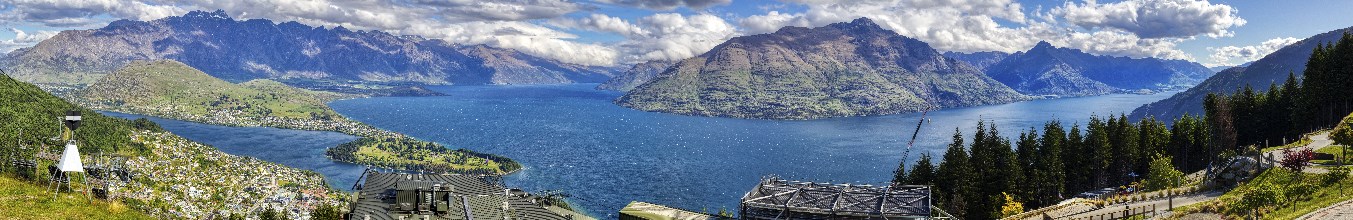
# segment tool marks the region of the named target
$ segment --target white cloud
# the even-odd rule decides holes
[[[5,12],[3,16],[7,21],[20,20],[37,23],[53,27],[63,27],[86,26],[99,21],[89,18],[101,15],[106,15],[114,17],[143,20],[150,20],[184,13],[188,11],[172,5],[153,5],[138,1],[116,0],[94,0],[80,1],[58,0],[4,0],[4,4],[10,6],[10,10]]]
[[[15,38],[7,40],[0,41],[0,48],[5,54],[19,48],[30,46],[44,40],[56,35],[59,32],[51,31],[37,31],[33,35],[22,30],[14,28],[9,28],[9,31],[15,33]]]
[[[637,26],[617,17],[613,17],[602,14],[591,14],[590,16],[576,19],[555,19],[550,21],[550,24],[561,27],[585,30],[592,31],[613,33],[628,37],[639,36],[647,36],[648,32]]]
[[[700,9],[716,5],[722,5],[731,3],[732,0],[599,0],[599,2],[643,8],[658,10],[673,10],[679,7],[684,7]]]
[[[1264,41],[1258,45],[1240,46],[1227,46],[1218,48],[1214,47],[1206,48],[1213,53],[1210,56],[1210,62],[1205,64],[1208,66],[1233,66],[1248,62],[1257,60],[1273,52],[1286,46],[1300,41],[1300,39],[1289,37],[1277,38]]]
[[[705,52],[737,35],[737,29],[731,24],[716,16],[707,14],[699,14],[688,16],[672,13],[663,13],[640,18],[637,23],[650,35],[634,38],[620,44],[621,50],[625,51],[626,57],[622,57],[622,62],[629,63],[640,62],[650,60],[675,60],[689,58]]]
[[[1087,29],[1104,28],[1111,28],[1131,32],[1143,38],[1186,38],[1201,35],[1213,37],[1224,37],[1233,35],[1229,28],[1245,25],[1246,21],[1238,16],[1237,10],[1226,4],[1212,4],[1205,0],[1129,0],[1099,5],[1095,0],[1088,0],[1083,4],[1067,2],[1061,7],[1052,10],[1052,13],[1063,17],[1066,21]]]
[[[412,34],[463,44],[487,44],[572,63],[603,65],[638,62],[655,59],[681,59],[701,54],[734,36],[772,32],[786,26],[821,26],[868,16],[885,28],[928,43],[939,50],[964,52],[987,51],[1012,52],[1026,50],[1041,40],[1098,54],[1125,56],[1192,59],[1174,47],[1177,43],[1199,35],[1218,37],[1230,35],[1229,28],[1245,24],[1230,6],[1190,0],[1133,0],[1104,4],[1093,1],[1056,5],[1045,12],[1041,6],[1026,16],[1022,3],[1011,0],[784,0],[782,5],[764,6],[765,14],[744,17],[728,16],[728,20],[711,14],[723,9],[714,8],[689,14],[661,13],[629,20],[597,13],[582,17],[564,18],[568,14],[592,11],[595,6],[568,0],[247,0],[227,1],[205,0],[0,0],[0,22],[53,27],[92,28],[114,19],[151,20],[185,13],[191,10],[223,10],[238,19],[264,18],[276,21],[297,21],[310,25],[386,31],[396,34]],[[658,10],[671,10],[683,7],[697,9],[729,4],[732,0],[602,0],[598,3]],[[584,43],[563,29],[611,33],[623,36],[624,40],[607,43]]]
[[[482,44],[515,49],[530,54],[573,63],[593,65],[613,65],[619,55],[615,50],[599,45],[572,41],[576,36],[532,23],[528,20],[553,18],[578,11],[589,10],[590,6],[563,0],[512,0],[490,1],[466,0],[372,0],[356,1],[334,0],[242,0],[230,1],[196,0],[177,1],[143,0],[0,0],[9,10],[0,12],[0,19],[12,23],[24,23],[52,27],[90,28],[100,26],[114,19],[152,20],[182,14],[192,10],[214,11],[220,9],[238,19],[266,18],[276,21],[294,21],[317,26],[342,26],[353,29],[380,30],[398,34],[412,34],[443,39],[453,43]]]
[[[993,51],[1013,52],[1027,50],[1039,41],[1047,41],[1095,54],[1120,56],[1194,60],[1192,57],[1174,47],[1185,38],[1148,38],[1134,32],[1113,28],[1084,29],[1074,24],[1063,23],[1061,18],[1068,10],[1060,7],[1044,12],[1040,6],[1032,15],[1023,14],[1021,3],[1010,1],[916,0],[877,1],[863,0],[835,1],[831,0],[795,0],[808,9],[802,13],[782,13],[774,10],[766,14],[749,16],[738,21],[746,34],[773,32],[784,26],[797,26],[812,27],[852,20],[861,16],[867,16],[885,28],[906,36],[918,39],[939,50],[964,52]],[[1228,15],[1235,15],[1229,6],[1202,3],[1206,6],[1225,8]],[[1169,14],[1153,12],[1143,16],[1165,16]],[[1003,25],[997,20],[1003,20],[1022,25]],[[1063,7],[1081,7],[1085,5],[1068,4]],[[1221,31],[1238,24],[1221,26]],[[1139,18],[1143,20],[1162,20],[1154,18]],[[1101,6],[1092,2],[1086,5]],[[1172,7],[1160,6],[1167,9]]]

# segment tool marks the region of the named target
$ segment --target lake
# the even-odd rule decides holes
[[[620,208],[632,201],[645,201],[698,211],[707,208],[713,213],[722,207],[735,210],[741,197],[765,175],[776,174],[787,179],[823,182],[881,185],[889,181],[921,114],[917,113],[881,116],[838,118],[801,121],[779,121],[698,117],[636,111],[611,104],[621,93],[593,90],[594,84],[569,85],[432,87],[437,91],[452,95],[436,97],[382,97],[334,101],[329,105],[345,116],[382,128],[450,146],[507,156],[523,164],[527,168],[504,178],[508,186],[532,191],[559,190],[571,195],[572,205],[602,219],[613,219]],[[910,157],[911,162],[926,152],[939,158],[956,127],[969,137],[979,119],[994,121],[1005,137],[1016,137],[1021,129],[1040,126],[1048,120],[1059,119],[1068,124],[1087,121],[1091,114],[1107,115],[1127,112],[1138,106],[1171,96],[1174,92],[1145,95],[1121,94],[1088,97],[1042,100],[987,106],[947,109],[929,113]],[[348,190],[363,170],[363,166],[331,161],[323,156],[323,150],[358,138],[334,132],[292,130],[261,127],[231,127],[147,117],[175,134],[219,148],[226,153],[248,156],[322,173],[332,187]],[[107,112],[105,114],[130,119],[144,116]]]
[[[621,93],[593,90],[594,84],[529,86],[454,86],[430,88],[451,95],[436,97],[382,97],[334,101],[329,105],[345,116],[385,129],[450,146],[506,156],[518,161],[527,168],[505,178],[507,185],[531,191],[560,190],[570,195],[574,206],[600,218],[614,218],[617,211],[631,201],[644,201],[698,211],[704,209],[715,212],[722,207],[735,210],[741,197],[764,176],[774,174],[788,179],[838,183],[886,184],[901,158],[907,142],[920,117],[919,113],[864,117],[837,118],[803,121],[779,121],[698,117],[638,111],[617,106],[611,102]],[[1005,137],[1017,136],[1020,130],[1040,126],[1048,120],[1059,119],[1068,124],[1087,121],[1091,114],[1105,115],[1126,113],[1141,105],[1170,97],[1174,91],[1149,95],[1119,94],[1090,97],[1041,100],[998,105],[948,109],[928,113],[929,122],[923,127],[910,157],[912,161],[925,152],[940,158],[956,127],[969,137],[979,119],[994,121]],[[334,169],[319,171],[327,176],[355,176],[362,168],[350,166],[348,173],[332,173]],[[291,143],[292,148],[320,155],[322,148],[311,150],[318,145]],[[327,163],[321,155],[297,167],[305,168]],[[271,148],[259,147],[261,152],[244,152],[239,154],[263,157],[257,153],[274,154]],[[282,156],[284,160],[303,158],[298,156]],[[330,168],[343,165],[319,165]]]
[[[358,137],[335,132],[294,130],[266,127],[235,127],[205,124],[131,114],[112,112],[99,112],[106,115],[129,119],[146,118],[156,123],[168,131],[193,141],[213,146],[226,153],[252,157],[297,168],[317,171],[325,176],[327,182],[336,189],[349,190],[365,167],[360,165],[332,161],[324,156],[325,149],[358,139]]]

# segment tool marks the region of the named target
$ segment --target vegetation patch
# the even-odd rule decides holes
[[[1183,216],[1194,213],[1214,213],[1223,215],[1230,219],[1247,219],[1252,216],[1257,216],[1263,219],[1293,219],[1321,208],[1353,198],[1353,190],[1344,193],[1341,188],[1353,185],[1353,179],[1347,178],[1348,169],[1337,169],[1325,174],[1303,173],[1276,168],[1268,170],[1249,182],[1243,184],[1232,190],[1215,200],[1179,208],[1179,213],[1173,216]]]
[[[374,138],[368,137],[349,142],[326,150],[326,156],[339,161],[390,168],[436,172],[448,172],[472,174],[506,174],[517,170],[522,167],[514,161],[497,155],[478,153],[464,149],[452,150],[438,144],[405,137],[382,137]]]
[[[95,199],[89,199],[77,193],[63,193],[54,197],[50,191],[40,186],[27,182],[14,179],[8,176],[0,175],[0,211],[0,219],[155,219],[138,211],[131,209],[120,201],[106,201]]]

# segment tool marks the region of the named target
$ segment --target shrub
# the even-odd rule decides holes
[[[1329,169],[1329,172],[1322,175],[1323,184],[1328,185],[1333,184],[1343,180],[1348,176],[1350,172],[1348,168],[1344,167],[1334,167]]]
[[[1172,157],[1157,154],[1149,164],[1149,168],[1144,187],[1146,191],[1152,191],[1176,187],[1184,181],[1184,174],[1176,169],[1172,164]]]
[[[1314,152],[1310,149],[1305,149],[1294,151],[1285,148],[1284,153],[1284,157],[1281,162],[1281,164],[1283,167],[1295,172],[1300,172],[1308,165],[1310,161],[1314,159]]]

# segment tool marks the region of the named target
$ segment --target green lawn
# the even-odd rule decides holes
[[[1325,174],[1302,173],[1297,175],[1285,169],[1275,168],[1267,171],[1250,181],[1232,190],[1215,200],[1179,208],[1180,212],[1175,217],[1181,216],[1191,213],[1219,213],[1231,219],[1246,219],[1253,211],[1258,210],[1263,213],[1262,219],[1293,219],[1321,208],[1346,200],[1353,199],[1353,189],[1340,190],[1344,186],[1353,186],[1353,178],[1342,178],[1336,181],[1331,181],[1330,177]],[[1243,202],[1247,196],[1262,194],[1257,192],[1266,189],[1275,192],[1273,199],[1256,206],[1247,205]],[[1305,185],[1309,191],[1299,190],[1291,190]]]
[[[87,200],[85,196],[77,193],[64,193],[54,199],[53,194],[42,187],[31,183],[14,179],[8,176],[0,175],[0,219],[154,219],[144,214],[132,209],[120,202],[115,201],[111,202],[95,199]]]
[[[1336,164],[1339,158],[1344,158],[1343,164],[1353,164],[1353,159],[1348,158],[1344,157],[1343,153],[1343,149],[1348,147],[1340,145],[1333,145],[1316,150],[1317,153],[1322,153],[1331,154],[1335,156],[1336,160],[1313,160],[1312,163],[1330,165]],[[1347,150],[1353,153],[1353,149],[1349,149]]]

